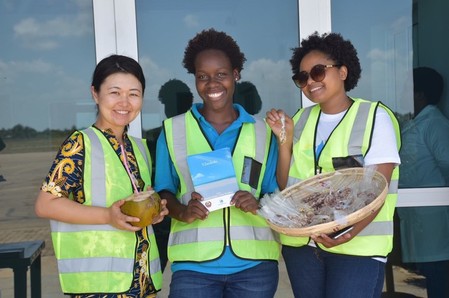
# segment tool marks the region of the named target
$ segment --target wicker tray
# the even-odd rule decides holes
[[[388,184],[385,178],[381,173],[374,171],[372,178],[371,191],[374,191],[375,199],[365,206],[351,213],[340,219],[310,226],[298,227],[285,227],[277,225],[267,219],[268,223],[272,229],[280,233],[291,236],[308,236],[321,233],[328,234],[342,229],[347,226],[354,224],[360,221],[380,209],[384,202],[388,192]],[[327,184],[333,179],[339,179],[339,183],[346,184],[346,186],[353,187],[364,179],[364,168],[347,168],[349,169],[339,170],[335,172],[320,174],[291,186],[282,191],[281,195],[288,199],[293,200],[293,203],[310,195],[316,194],[316,190]],[[322,188],[324,193],[328,189]],[[311,189],[314,189],[315,191],[312,193]]]

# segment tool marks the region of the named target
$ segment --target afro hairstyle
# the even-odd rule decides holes
[[[291,65],[293,74],[296,75],[299,73],[299,66],[303,58],[312,51],[319,51],[326,55],[337,64],[344,65],[348,70],[348,74],[344,84],[346,91],[349,91],[356,87],[361,75],[361,66],[357,55],[357,51],[353,45],[349,40],[345,40],[339,33],[325,33],[319,36],[318,32],[314,32],[313,34],[302,40],[300,46],[292,49],[293,53],[290,63]]]
[[[189,73],[195,74],[195,60],[198,54],[203,51],[212,49],[223,51],[230,60],[233,69],[237,69],[239,74],[243,68],[243,65],[246,59],[235,40],[224,32],[217,31],[213,28],[202,31],[189,41],[184,53],[183,65]]]

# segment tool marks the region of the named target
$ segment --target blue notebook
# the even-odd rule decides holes
[[[212,211],[230,206],[230,201],[234,194],[239,189],[232,160],[232,156],[229,148],[225,148],[199,154],[191,155],[187,157],[187,161],[195,190],[204,197],[202,203],[207,207],[209,211]]]

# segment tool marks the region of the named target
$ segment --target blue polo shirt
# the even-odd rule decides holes
[[[239,117],[224,131],[219,135],[214,127],[197,111],[203,107],[203,103],[197,103],[192,106],[191,110],[205,135],[214,150],[227,147],[234,148],[238,138],[243,123],[255,123],[255,119],[238,104],[234,104],[234,109],[238,111]],[[196,262],[177,262],[173,263],[171,268],[172,272],[180,270],[188,270],[205,273],[214,274],[232,274],[252,267],[257,265],[261,262],[241,259],[236,257],[227,245],[222,256],[216,260],[198,263]],[[156,150],[155,187],[156,191],[166,190],[176,194],[180,184],[179,178],[171,159],[169,153],[166,141],[165,132],[162,130],[157,142]],[[274,192],[278,188],[275,175],[278,153],[277,146],[277,142],[274,135],[272,135],[271,143],[265,173],[262,181],[261,190],[261,194]],[[216,212],[222,212],[218,210]]]

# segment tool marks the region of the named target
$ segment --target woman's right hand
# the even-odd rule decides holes
[[[270,109],[266,114],[266,122],[276,136],[280,144],[290,141],[291,142],[293,138],[293,120],[282,110]]]
[[[132,222],[138,222],[140,218],[136,217],[129,216],[123,213],[122,212],[120,208],[125,202],[126,201],[122,199],[122,200],[117,201],[111,205],[108,209],[109,217],[109,224],[116,228],[121,230],[125,230],[134,232],[139,230],[143,228],[135,226],[134,226],[129,223]]]
[[[188,203],[186,207],[184,204],[184,210],[179,214],[179,218],[183,221],[189,223],[193,222],[197,219],[203,220],[206,219],[209,213],[208,209],[200,202],[203,198],[200,194],[196,192],[192,192],[191,199]]]

